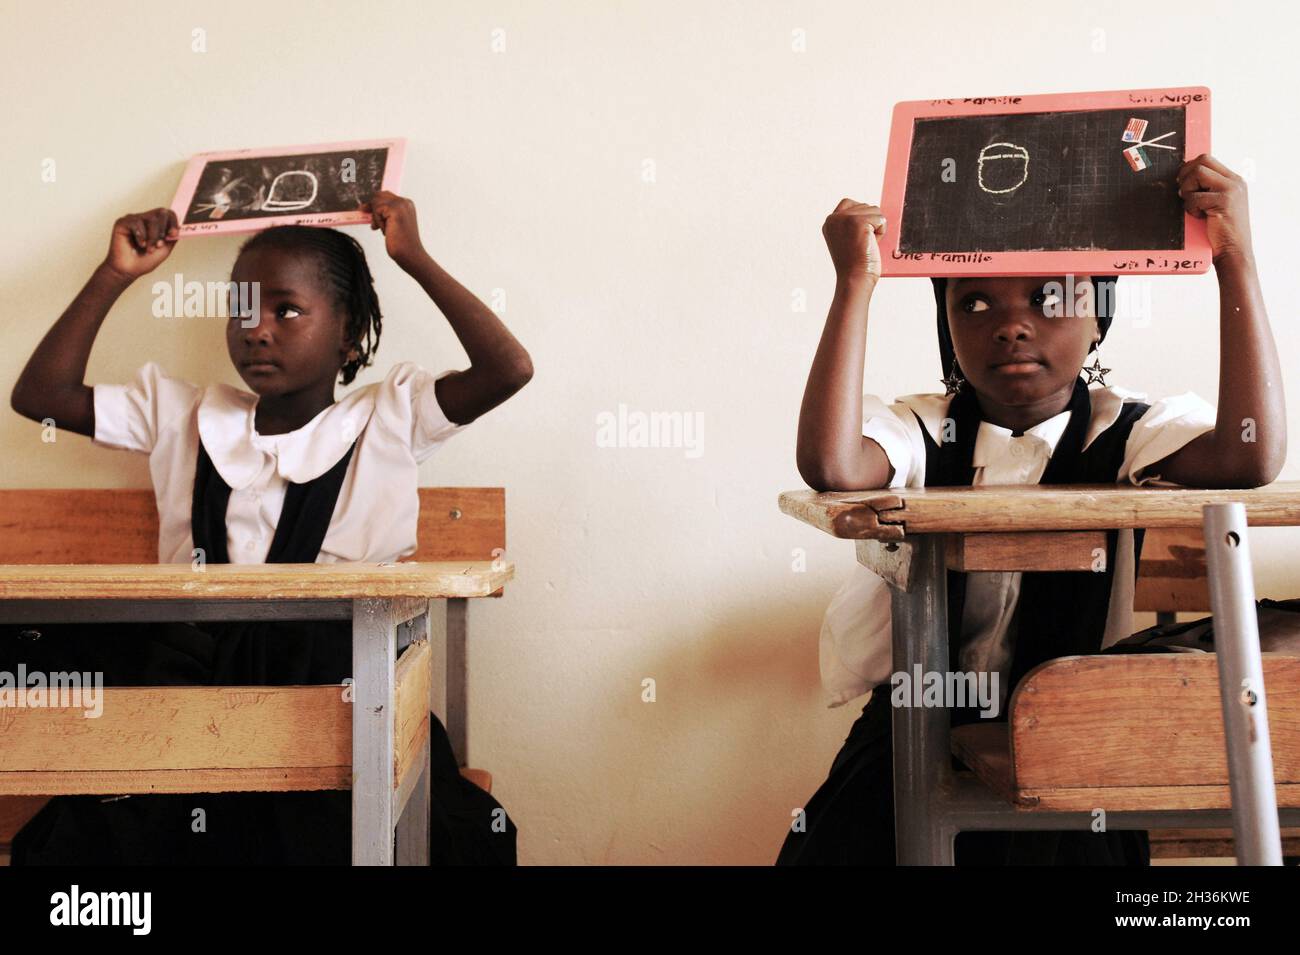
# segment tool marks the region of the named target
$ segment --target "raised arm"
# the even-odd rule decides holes
[[[1184,164],[1178,173],[1179,191],[1189,212],[1206,218],[1220,293],[1220,370],[1216,427],[1148,468],[1166,480],[1189,486],[1248,488],[1273,482],[1285,464],[1287,428],[1282,374],[1257,275],[1249,227],[1247,191],[1244,181],[1211,156],[1203,155]]]
[[[418,282],[445,317],[467,353],[472,367],[440,378],[435,387],[437,400],[448,419],[457,424],[467,424],[516,394],[534,375],[530,355],[493,312],[433,260],[420,242],[413,201],[381,190],[362,208],[373,213],[372,227],[384,230],[387,251],[394,261]]]
[[[836,290],[808,378],[800,412],[796,456],[799,473],[812,489],[819,491],[872,489],[887,486],[893,477],[892,467],[878,442],[863,436],[862,389],[869,304],[880,273],[880,255],[875,234],[884,234],[886,223],[878,207],[843,199],[826,220],[822,230],[837,272]]]
[[[52,418],[56,427],[91,437],[95,431],[93,389],[84,383],[89,356],[103,322],[114,303],[134,279],[150,271],[168,257],[179,234],[176,217],[170,209],[161,208],[145,213],[127,215],[115,221],[107,257],[94,271],[89,280],[38,345],[20,375],[11,394],[11,407],[18,413],[37,422]]]

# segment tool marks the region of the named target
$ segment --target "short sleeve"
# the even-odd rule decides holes
[[[1135,485],[1152,484],[1174,486],[1173,482],[1165,481],[1157,474],[1143,473],[1146,468],[1180,449],[1202,434],[1214,430],[1217,418],[1216,408],[1194,393],[1186,393],[1157,400],[1133,426],[1126,444],[1124,460],[1117,478],[1119,482],[1130,482]]]
[[[436,381],[453,373],[454,368],[434,374],[411,362],[401,362],[391,370],[383,386],[379,410],[390,429],[409,442],[412,454],[418,464],[429,458],[445,441],[469,426],[454,423],[449,420],[437,400],[435,388]]]
[[[144,453],[152,452],[162,431],[180,415],[189,410],[197,399],[200,389],[192,383],[168,376],[157,363],[149,362],[142,366],[129,384],[97,384],[92,387],[95,419],[94,443],[106,447]]]
[[[877,395],[863,395],[863,436],[875,440],[883,449],[893,469],[889,487],[903,487],[911,485],[910,477],[916,460],[915,447],[918,436],[912,433],[918,428],[914,415],[902,404],[886,405]]]

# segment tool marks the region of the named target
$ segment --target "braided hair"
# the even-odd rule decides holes
[[[315,255],[322,278],[332,291],[337,305],[346,311],[346,334],[358,354],[349,359],[340,368],[341,385],[351,384],[360,369],[369,366],[379,344],[382,317],[372,278],[362,246],[351,235],[329,228],[290,225],[270,228],[255,235],[240,248],[240,253],[261,248],[283,249]]]

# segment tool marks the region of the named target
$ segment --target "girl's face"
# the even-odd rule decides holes
[[[257,282],[260,297],[257,323],[236,316],[233,308],[227,326],[227,344],[230,357],[249,389],[260,396],[282,396],[327,385],[332,396],[333,382],[347,358],[346,317],[323,280],[315,256],[271,247],[251,249],[240,255],[232,271],[232,283]]]
[[[1038,405],[1071,393],[1092,344],[1100,338],[1093,295],[1078,292],[1085,286],[1091,291],[1091,276],[1075,276],[1073,290],[1064,277],[968,278],[947,282],[947,307],[950,332],[961,371],[977,394],[1004,408]]]

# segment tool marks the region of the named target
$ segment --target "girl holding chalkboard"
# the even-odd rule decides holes
[[[168,208],[124,216],[114,224],[108,256],[31,356],[10,399],[21,415],[91,437],[95,444],[148,454],[159,513],[159,560],[163,563],[314,563],[395,561],[416,551],[418,466],[451,437],[517,392],[533,375],[529,354],[493,313],[438,265],[423,248],[412,201],[381,190],[366,206],[391,258],[424,288],[466,349],[470,368],[434,375],[410,360],[396,363],[382,380],[335,399],[336,380],[345,385],[374,360],[382,325],[379,303],[362,247],[352,236],[331,229],[290,226],[262,231],[243,246],[233,268],[232,283],[258,283],[258,310],[233,308],[226,329],[227,352],[249,391],[221,384],[202,387],[167,375],[153,362],[145,363],[130,385],[83,385],[88,356],[110,307],[130,284],[166,261],[179,235],[176,217]],[[13,842],[13,863],[348,863],[350,859],[350,792],[238,793],[118,798],[62,797],[52,800]],[[350,621],[131,625],[0,628],[0,661],[25,662],[29,670],[103,671],[105,685],[281,685],[342,683],[352,675]],[[431,856],[434,862],[514,862],[514,824],[493,827],[500,804],[459,776],[443,726],[433,715]],[[194,827],[194,809],[203,809],[205,825]]]
[[[945,394],[913,394],[887,405],[874,395],[861,395],[869,306],[881,268],[876,236],[888,227],[878,207],[843,199],[826,221],[823,231],[838,275],[835,295],[807,383],[798,427],[797,466],[815,491],[956,485],[1130,482],[1242,488],[1274,481],[1284,462],[1286,426],[1282,378],[1255,268],[1243,180],[1206,154],[1183,164],[1176,177],[1187,212],[1206,219],[1220,291],[1220,370],[1218,411],[1191,392],[1146,403],[1143,395],[1106,384],[1098,359],[1086,370],[1083,363],[1107,335],[1112,313],[1114,277],[1076,276],[1094,289],[1078,309],[1059,301],[1063,277],[934,279]],[[832,602],[822,626],[821,670],[833,707],[872,691],[824,783],[805,807],[803,823],[787,836],[777,864],[895,863],[890,702],[890,601],[886,584],[862,566]],[[1142,532],[1111,531],[1106,573],[950,573],[949,615],[957,671],[999,675],[1001,711],[1022,674],[1047,659],[1109,647],[1132,631],[1132,591]],[[955,841],[957,864],[1145,864],[1150,860],[1146,832],[960,832]],[[973,709],[952,711],[953,725],[980,719]]]

